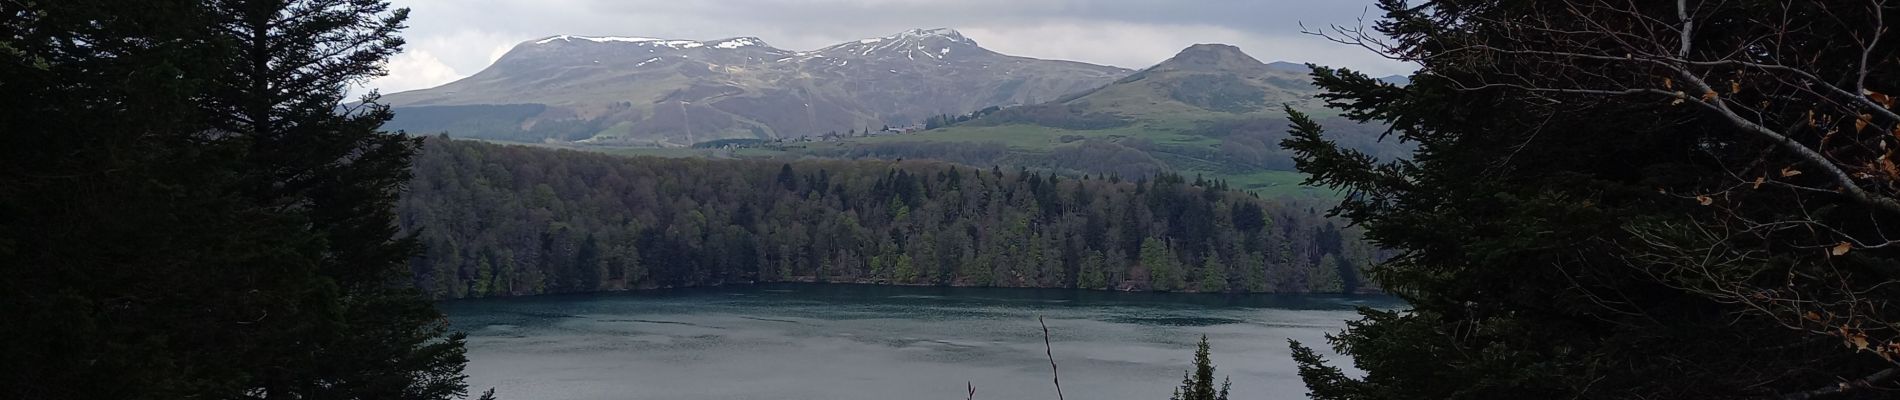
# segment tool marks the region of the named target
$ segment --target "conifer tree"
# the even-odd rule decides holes
[[[1193,370],[1185,372],[1181,386],[1176,389],[1171,400],[1227,400],[1231,383],[1230,379],[1224,380],[1219,389],[1215,389],[1214,380],[1215,366],[1211,363],[1210,348],[1207,338],[1204,334],[1197,345],[1193,363]]]
[[[404,42],[396,33],[405,27],[409,10],[390,6],[386,0],[230,0],[215,3],[212,16],[233,51],[224,61],[226,76],[217,80],[204,104],[211,110],[211,125],[234,134],[248,145],[244,189],[258,201],[278,206],[307,221],[325,243],[314,273],[336,287],[333,335],[305,339],[330,350],[307,355],[306,370],[276,368],[259,375],[265,394],[318,397],[398,397],[443,398],[463,394],[461,335],[448,335],[442,321],[421,295],[399,284],[407,272],[405,262],[417,248],[413,238],[397,238],[393,205],[401,186],[409,179],[409,162],[422,140],[378,129],[394,115],[371,94],[357,104],[345,105],[347,85],[384,73],[383,61],[400,50]]]
[[[419,140],[378,129],[392,115],[371,96],[361,103],[344,105],[346,86],[381,74],[383,60],[400,49],[405,11],[380,0],[154,1],[131,7],[118,1],[11,2],[0,26],[0,46],[10,55],[0,65],[0,87],[6,87],[0,127],[9,133],[0,154],[0,251],[10,279],[2,295],[9,321],[0,336],[27,339],[0,350],[0,379],[0,398],[448,398],[464,396],[462,338],[446,333],[441,317],[407,281],[414,241],[397,237],[393,207]],[[16,270],[13,263],[59,267]]]

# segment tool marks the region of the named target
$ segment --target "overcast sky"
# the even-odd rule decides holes
[[[1360,69],[1376,76],[1409,72],[1411,66],[1383,59],[1364,50],[1301,34],[1300,23],[1313,28],[1330,24],[1359,25],[1359,19],[1377,17],[1370,0],[672,0],[392,0],[397,6],[412,8],[406,52],[389,60],[390,75],[367,84],[386,93],[431,87],[479,72],[515,45],[528,40],[560,34],[706,40],[740,36],[756,36],[777,48],[808,51],[849,40],[890,35],[911,28],[953,27],[985,48],[1007,54],[1049,59],[1065,59],[1137,69],[1150,66],[1197,42],[1234,44],[1261,61],[1309,62]]]

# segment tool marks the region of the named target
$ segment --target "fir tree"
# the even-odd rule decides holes
[[[1227,400],[1231,383],[1230,378],[1224,380],[1219,389],[1214,388],[1214,375],[1215,367],[1210,360],[1210,348],[1207,338],[1204,334],[1197,345],[1193,363],[1193,370],[1185,372],[1181,386],[1176,389],[1170,400]]]
[[[448,334],[439,314],[407,281],[414,240],[397,236],[393,207],[419,140],[378,129],[392,115],[371,96],[345,107],[346,86],[382,74],[382,61],[399,50],[406,12],[383,1],[154,1],[131,7],[115,2],[77,0],[12,4],[0,28],[9,61],[0,62],[0,86],[6,87],[0,175],[0,253],[8,265],[57,265],[61,268],[8,269],[10,290],[0,290],[8,321],[0,336],[25,340],[0,352],[0,383],[0,398],[450,398],[464,395],[462,336]]]
[[[398,397],[438,398],[463,395],[461,335],[448,335],[440,317],[420,295],[398,284],[417,242],[397,236],[393,206],[402,185],[409,179],[409,162],[422,140],[379,128],[394,115],[371,94],[358,105],[344,106],[348,84],[384,73],[382,61],[401,50],[404,41],[395,34],[405,26],[409,10],[392,7],[384,0],[237,0],[218,3],[211,11],[232,50],[225,62],[229,76],[218,81],[207,101],[214,126],[237,134],[249,144],[245,182],[249,194],[260,201],[280,205],[307,221],[325,240],[326,249],[317,266],[317,274],[337,284],[337,335],[309,341],[334,350],[318,353],[305,370],[270,369],[259,375],[264,393],[318,397]]]

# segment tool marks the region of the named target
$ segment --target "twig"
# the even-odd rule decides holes
[[[1686,59],[1689,58],[1691,48],[1694,20],[1690,18],[1689,12],[1686,5],[1686,0],[1677,0],[1677,14],[1682,26],[1679,33],[1680,41],[1678,53],[1678,57]]]
[[[1058,396],[1058,400],[1065,400],[1060,385],[1059,374],[1057,370],[1057,364],[1053,358],[1052,347],[1050,344],[1049,333],[1046,323],[1042,316],[1038,316],[1038,321],[1042,328],[1045,341],[1045,350],[1050,362],[1052,371],[1052,377]]]
[[[968,394],[965,400],[974,400],[975,388],[974,390],[973,382],[969,381],[966,381],[966,385],[968,390]]]

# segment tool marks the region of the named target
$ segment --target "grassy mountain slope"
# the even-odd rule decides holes
[[[1293,171],[1290,155],[1278,147],[1288,124],[1280,106],[1285,103],[1318,116],[1342,144],[1385,158],[1403,157],[1411,153],[1408,145],[1377,140],[1384,128],[1354,124],[1326,113],[1304,71],[1296,71],[1287,63],[1265,64],[1229,45],[1203,44],[1189,47],[1170,59],[1105,86],[1041,104],[1008,108],[944,128],[913,134],[854,138],[802,146],[790,153],[845,157],[946,158],[963,163],[1023,166],[1081,173],[1138,176],[1168,171],[1230,180],[1233,186],[1269,195],[1332,196],[1325,191],[1297,186],[1301,176]]]

